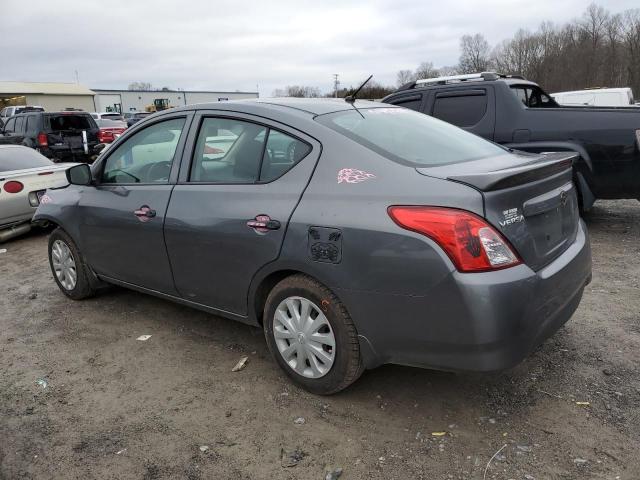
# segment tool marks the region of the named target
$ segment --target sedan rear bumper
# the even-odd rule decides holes
[[[591,252],[585,225],[581,221],[575,241],[563,254],[541,270],[535,272],[525,265],[494,272],[466,274],[455,271],[448,275],[434,290],[423,296],[386,295],[378,293],[338,290],[338,295],[344,299],[360,334],[361,346],[366,366],[370,368],[385,363],[391,363],[447,370],[478,371],[493,371],[507,369],[521,362],[528,354],[569,320],[579,305],[585,287],[591,279]]]

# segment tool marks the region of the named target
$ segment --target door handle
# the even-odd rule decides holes
[[[156,211],[152,209],[148,206],[144,205],[139,208],[140,209],[133,211],[134,215],[138,217],[140,220],[144,220],[145,221],[156,216]]]
[[[255,218],[246,222],[247,226],[259,232],[266,232],[270,230],[276,230],[280,228],[281,224],[278,220],[273,220],[267,215],[257,215]]]

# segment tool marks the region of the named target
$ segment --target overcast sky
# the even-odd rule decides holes
[[[275,88],[296,84],[315,86],[326,92],[332,89],[332,73],[339,73],[343,86],[355,85],[372,73],[378,82],[394,84],[398,69],[414,69],[421,61],[431,61],[437,66],[457,64],[459,38],[466,33],[483,33],[492,45],[510,36],[519,28],[535,29],[545,19],[561,24],[581,15],[590,1],[570,0],[488,0],[478,1],[372,0],[360,2],[345,0],[306,1],[302,0],[174,0],[170,1],[114,0],[0,0],[1,25],[0,30],[0,80],[74,82],[76,69],[81,83],[94,88],[125,88],[133,81],[149,81],[156,87],[166,86],[188,90],[255,91],[258,84],[261,96],[270,96]],[[638,0],[611,0],[598,3],[612,12],[639,7]]]

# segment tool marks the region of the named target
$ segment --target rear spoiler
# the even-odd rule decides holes
[[[531,162],[515,167],[486,172],[447,176],[447,179],[458,182],[470,185],[482,191],[490,191],[508,188],[532,182],[565,171],[570,168],[579,154],[574,152],[559,152],[549,154],[541,155]]]

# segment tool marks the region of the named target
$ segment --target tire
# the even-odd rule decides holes
[[[302,274],[297,274],[286,278],[277,284],[268,295],[265,306],[263,326],[268,347],[277,363],[294,382],[314,394],[329,395],[341,391],[357,380],[364,370],[355,326],[343,304],[329,289],[312,278]],[[292,308],[302,315],[306,322],[292,323],[296,318],[292,312]],[[310,311],[309,315],[305,316],[305,311]],[[299,364],[299,358],[304,359]]]
[[[49,238],[48,247],[49,262],[52,274],[56,283],[60,289],[65,295],[74,300],[79,300],[88,298],[94,295],[96,291],[91,285],[87,271],[87,267],[85,262],[76,245],[68,234],[60,228],[56,228],[51,234]],[[75,283],[69,283],[70,278],[68,271],[75,270]],[[66,262],[65,248],[67,249],[72,262]],[[60,266],[60,261],[64,264],[62,269]],[[60,270],[64,270],[63,274]]]

